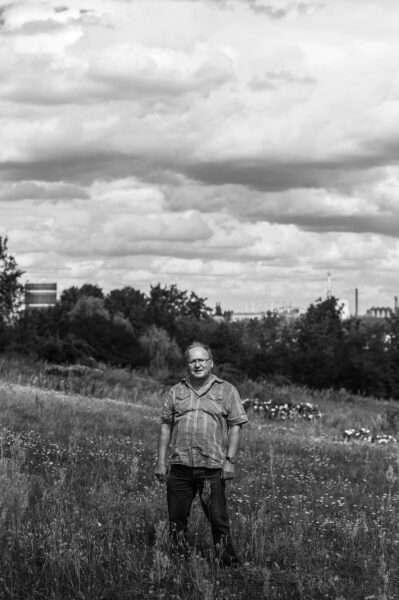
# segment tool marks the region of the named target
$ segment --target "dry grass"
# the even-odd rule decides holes
[[[371,426],[379,429],[389,426],[388,412],[396,408],[391,404],[356,398],[338,398],[294,388],[265,390],[270,394],[286,394],[301,401],[317,402],[325,416],[315,424],[299,420],[283,423],[263,421],[254,415],[245,433],[236,482],[228,490],[230,513],[234,535],[247,568],[236,571],[220,570],[212,560],[209,530],[197,501],[193,508],[190,532],[193,554],[186,561],[172,553],[168,541],[165,489],[154,482],[152,475],[162,392],[141,381],[141,391],[147,385],[146,395],[116,400],[69,393],[2,381],[0,387],[1,448],[0,473],[0,598],[25,599],[144,600],[152,598],[203,600],[230,599],[283,599],[380,600],[396,598],[399,585],[399,466],[397,445],[378,446],[365,443],[344,443],[341,434],[346,427]]]

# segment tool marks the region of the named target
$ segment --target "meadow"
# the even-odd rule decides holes
[[[4,359],[0,366],[0,599],[121,600],[173,599],[214,600],[218,599],[387,600],[399,597],[399,447],[394,443],[379,444],[361,441],[345,441],[345,429],[365,427],[376,433],[398,435],[399,411],[395,402],[352,396],[343,391],[314,392],[302,388],[282,387],[247,381],[239,386],[243,398],[255,397],[283,402],[310,402],[318,406],[322,417],[309,421],[297,415],[285,420],[271,420],[249,408],[250,423],[245,429],[235,482],[227,486],[232,530],[245,565],[237,570],[219,568],[212,558],[210,532],[198,502],[194,503],[190,528],[191,556],[186,560],[170,551],[167,531],[166,490],[152,478],[164,386],[143,374],[111,369],[66,378],[46,373],[42,365],[26,365]]]

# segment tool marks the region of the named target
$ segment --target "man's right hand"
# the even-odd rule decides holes
[[[154,469],[154,474],[157,479],[160,483],[166,483],[167,468],[165,463],[161,463],[157,462]]]

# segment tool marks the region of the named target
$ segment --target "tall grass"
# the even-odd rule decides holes
[[[12,357],[0,356],[0,373],[3,380],[22,385],[31,385],[41,389],[50,389],[66,393],[75,394],[99,398],[108,398],[122,400],[129,402],[151,402],[155,393],[157,396],[164,387],[160,381],[148,375],[147,371],[142,372],[102,365],[98,368],[88,369],[77,375],[72,369],[68,374],[66,367],[63,374],[58,374],[48,369],[46,364],[27,360],[18,356]]]
[[[392,405],[354,397],[339,399],[294,388],[258,388],[257,392],[316,401],[325,416],[316,424],[295,419],[283,423],[266,421],[254,414],[246,428],[235,483],[228,486],[228,500],[233,534],[246,567],[233,571],[219,568],[213,560],[210,533],[197,499],[193,507],[189,536],[193,553],[186,559],[172,552],[168,539],[165,488],[155,482],[152,476],[162,392],[152,381],[148,396],[116,400],[47,389],[3,380],[0,384],[0,599],[144,599],[156,598],[196,600],[278,598],[353,600],[396,599],[399,585],[399,454],[395,444],[380,446],[364,443],[344,443],[341,433],[344,427],[383,422]]]

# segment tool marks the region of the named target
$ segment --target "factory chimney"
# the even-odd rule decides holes
[[[395,296],[394,299],[394,314],[398,314],[399,310],[398,312],[398,296]]]
[[[330,299],[332,296],[332,289],[331,276],[331,272],[328,272],[327,275],[327,299]]]
[[[358,288],[356,288],[355,291],[355,315],[357,318],[358,314],[359,302]]]

